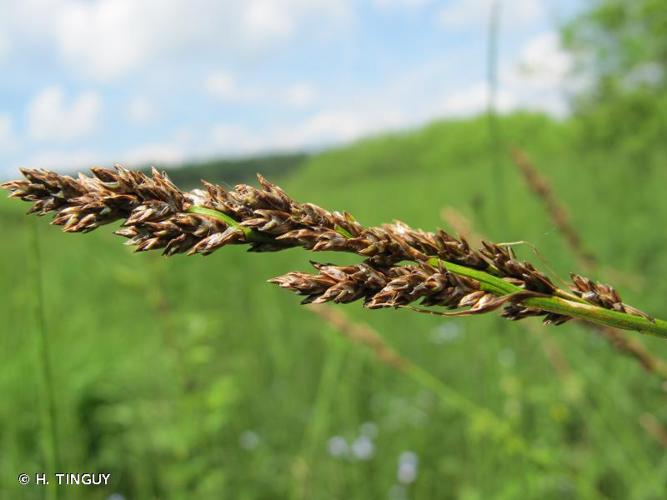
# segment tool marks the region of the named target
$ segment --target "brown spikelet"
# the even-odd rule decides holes
[[[631,306],[624,304],[620,296],[616,290],[609,285],[596,282],[589,279],[573,273],[571,277],[573,284],[571,288],[576,295],[593,304],[620,312],[636,315],[653,322],[653,318],[645,313]]]
[[[313,263],[319,274],[291,272],[268,281],[305,297],[302,303],[320,304],[328,302],[345,303],[361,300],[368,309],[410,307],[418,311],[441,315],[460,315],[483,314],[505,306],[504,317],[515,320],[530,316],[544,316],[547,323],[561,324],[570,318],[532,308],[529,314],[525,314],[526,308],[519,305],[523,299],[540,294],[528,291],[500,297],[480,289],[477,281],[423,264],[418,266],[411,265],[384,267],[376,267],[368,263],[352,266],[341,266]],[[429,307],[437,306],[458,310],[454,312],[442,313],[421,309],[416,304]]]
[[[524,283],[525,288],[539,293],[550,294],[554,292],[556,287],[547,276],[534,268],[533,265],[527,262],[522,262],[515,259],[508,247],[495,244],[483,241],[483,248],[480,252],[491,261],[504,277],[512,278]]]

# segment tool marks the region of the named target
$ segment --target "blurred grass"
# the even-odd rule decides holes
[[[312,255],[296,249],[279,254],[248,254],[241,248],[227,248],[207,258],[165,258],[151,254],[133,255],[108,228],[86,235],[66,236],[40,219],[46,317],[51,345],[62,462],[65,470],[112,472],[111,488],[67,489],[67,498],[106,498],[114,492],[129,498],[598,498],[662,498],[667,485],[667,461],[663,448],[642,430],[638,418],[645,411],[667,420],[666,397],[660,380],[645,373],[637,364],[613,352],[604,341],[574,325],[539,329],[560,347],[574,371],[562,378],[549,366],[538,342],[520,324],[502,323],[497,318],[443,319],[401,311],[365,311],[358,305],[340,306],[353,318],[368,323],[405,355],[469,399],[503,417],[527,441],[548,450],[555,467],[540,467],[499,446],[479,422],[469,421],[409,380],[377,363],[364,348],[348,344],[289,295],[264,281],[288,270],[305,270]],[[529,240],[562,277],[577,269],[563,242],[513,167],[508,153],[502,159],[507,214],[496,214],[486,120],[482,117],[464,121],[435,123],[420,130],[374,138],[314,156],[276,180],[296,199],[351,212],[365,225],[400,219],[424,230],[441,226],[440,209],[451,204],[469,216],[480,231],[499,241]],[[574,224],[605,265],[645,278],[645,288],[620,290],[626,300],[657,316],[667,316],[665,229],[658,223],[667,217],[667,169],[657,161],[639,169],[611,147],[601,151],[577,147],[572,125],[535,115],[520,114],[499,118],[505,144],[524,148],[570,210]],[[3,355],[0,386],[5,404],[0,406],[0,498],[41,498],[45,491],[16,485],[17,473],[45,471],[45,460],[40,451],[40,370],[33,355],[39,327],[33,313],[29,226],[21,203],[2,199],[0,205],[3,232],[0,312]],[[372,458],[337,457],[328,452],[329,439],[338,435],[351,444],[374,428]],[[396,475],[400,453],[413,450],[420,460],[415,482],[401,485]],[[651,352],[667,357],[667,343],[646,337]],[[354,257],[322,253],[317,260],[353,261]],[[519,249],[520,255],[535,261],[530,249]]]

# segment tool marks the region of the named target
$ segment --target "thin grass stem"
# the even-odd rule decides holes
[[[45,454],[49,470],[53,473],[61,471],[57,427],[56,401],[53,380],[53,372],[50,357],[50,350],[45,311],[45,303],[43,283],[41,250],[39,238],[38,223],[35,219],[32,225],[32,250],[34,262],[35,314],[38,329],[37,342],[37,360],[40,367],[40,372],[44,394],[44,403],[42,407],[43,433],[47,435],[44,444]],[[60,498],[58,488],[54,483],[48,490],[48,497],[56,500]]]
[[[497,214],[501,214],[499,222],[503,224],[507,222],[507,212],[505,208],[504,179],[501,158],[501,142],[500,127],[497,115],[498,77],[497,75],[501,1],[494,0],[490,7],[488,27],[487,54],[487,90],[488,94],[487,107],[487,115],[491,158],[493,169],[494,190]]]

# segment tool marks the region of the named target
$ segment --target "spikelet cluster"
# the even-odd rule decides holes
[[[401,222],[366,228],[349,213],[328,211],[314,204],[296,202],[280,188],[258,175],[259,187],[242,184],[230,189],[204,182],[201,189],[185,192],[176,187],[165,174],[153,169],[150,175],[118,167],[114,169],[92,168],[90,176],[81,174],[76,178],[44,170],[22,169],[24,179],[1,184],[12,196],[33,203],[29,213],[54,214],[53,224],[61,226],[65,232],[89,232],[105,224],[122,221],[117,233],[138,251],[161,250],[166,256],[181,253],[207,255],[226,245],[245,244],[252,251],[275,251],[298,246],[311,251],[341,251],[357,254],[365,260],[354,267],[314,263],[316,274],[294,272],[275,278],[272,282],[305,297],[304,302],[349,302],[361,300],[368,308],[420,306],[457,309],[460,314],[484,313],[504,306],[503,316],[515,320],[530,316],[542,316],[547,323],[561,324],[571,318],[524,305],[522,301],[531,296],[551,296],[559,291],[551,280],[529,263],[517,260],[506,246],[485,242],[480,250],[473,249],[463,237],[458,238],[443,231],[427,232],[412,228]],[[582,301],[604,308],[640,315],[644,314],[624,304],[615,289],[573,274],[572,292]],[[478,281],[447,271],[446,264],[432,265],[434,256],[439,260],[486,272],[519,287],[522,292],[500,296],[482,288]]]

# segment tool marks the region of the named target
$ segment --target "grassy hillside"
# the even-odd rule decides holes
[[[392,345],[456,392],[507,421],[514,433],[546,453],[551,465],[539,465],[492,439],[483,414],[463,413],[376,360],[362,347],[346,342],[288,294],[264,281],[289,270],[306,270],[311,255],[297,249],[278,254],[246,254],[242,248],[226,248],[206,258],[134,255],[106,228],[87,235],[64,235],[46,222],[20,216],[26,207],[17,202],[0,200],[0,219],[3,229],[0,314],[2,352],[0,424],[1,473],[0,498],[40,498],[44,491],[34,487],[19,488],[14,479],[18,473],[45,471],[44,403],[38,338],[36,269],[44,275],[44,303],[57,400],[58,436],[62,470],[112,472],[112,488],[66,490],[72,498],[106,498],[114,492],[129,498],[221,498],[349,498],[542,498],[662,498],[667,485],[667,460],[660,444],[643,430],[639,420],[646,412],[665,422],[667,409],[662,381],[611,349],[602,339],[577,325],[546,328],[529,319],[535,334],[522,325],[493,318],[444,319],[402,311],[367,311],[356,305],[338,306],[355,319],[371,325]],[[545,260],[561,277],[578,268],[540,204],[528,191],[506,155],[502,158],[502,186],[495,181],[484,118],[465,121],[436,123],[414,132],[375,138],[314,156],[284,175],[271,174],[294,198],[353,213],[365,225],[398,219],[428,230],[443,225],[441,209],[453,205],[474,221],[477,230],[498,241],[526,240],[540,248],[539,258],[526,246],[516,248],[524,258]],[[504,146],[520,145],[551,180],[590,249],[619,274],[639,277],[619,287],[626,301],[659,316],[666,316],[667,235],[659,222],[667,218],[667,199],[661,194],[667,180],[665,165],[631,165],[616,151],[576,148],[571,126],[539,116],[515,115],[501,119]],[[399,458],[412,451],[418,459],[416,480],[398,475]],[[555,345],[567,369],[555,371],[545,353],[545,340]],[[653,353],[667,357],[667,342],[643,338]],[[323,253],[319,261],[354,262],[354,257]],[[35,234],[43,254],[38,264],[34,257]]]

